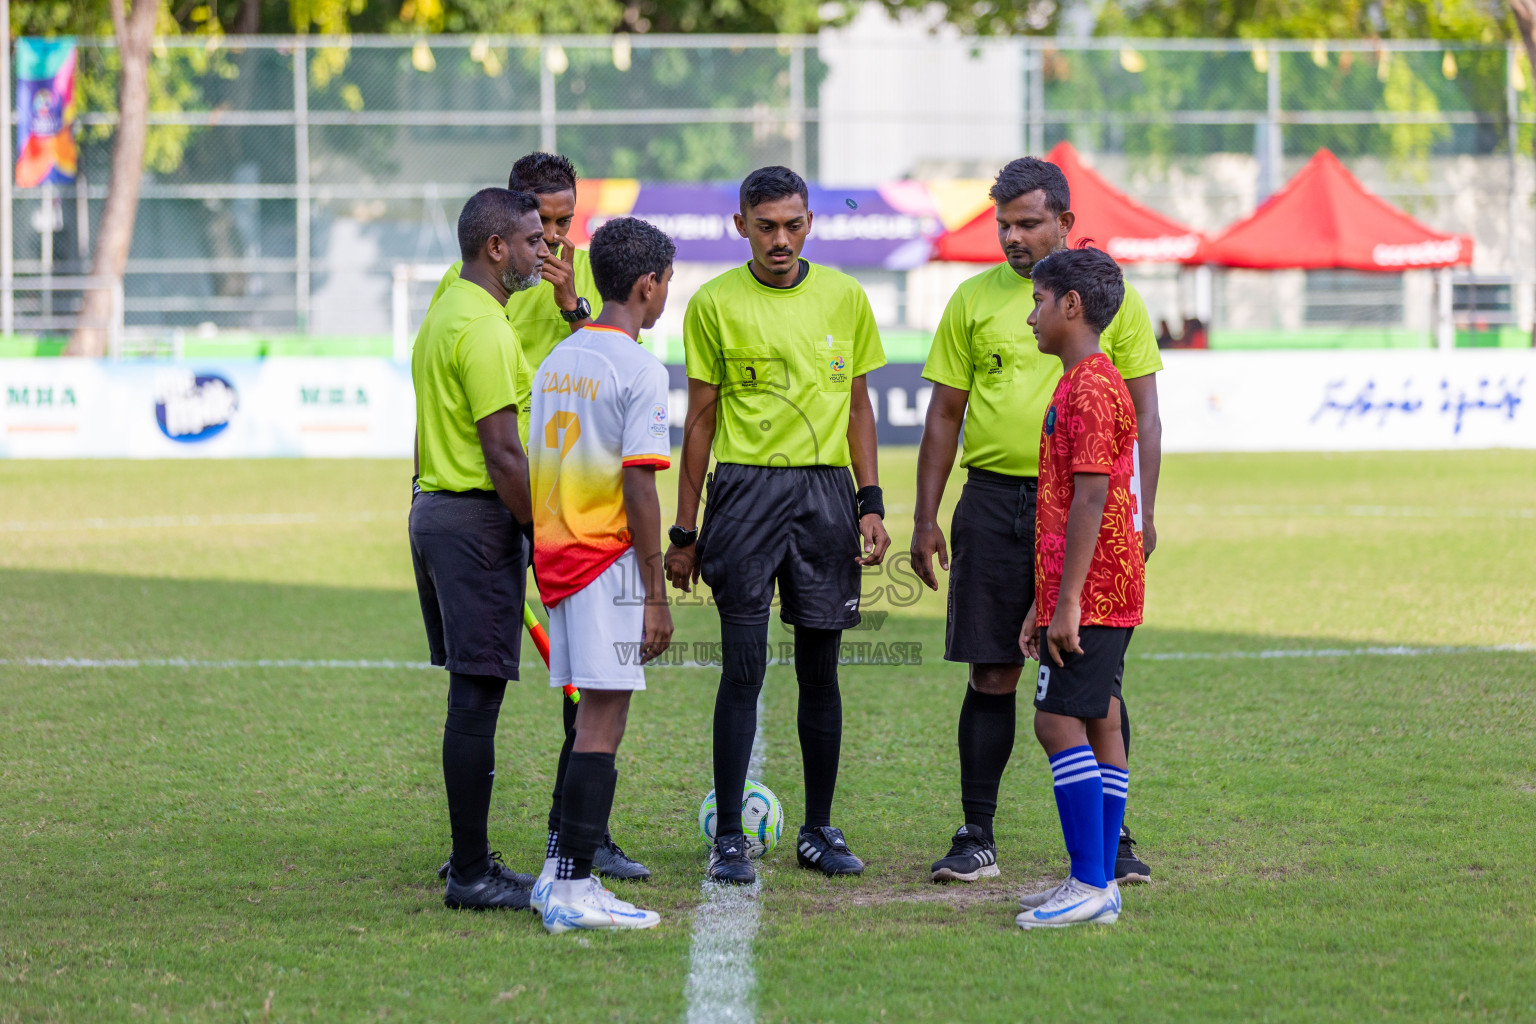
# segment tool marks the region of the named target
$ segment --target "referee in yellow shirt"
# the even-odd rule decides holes
[[[432,663],[449,671],[448,707],[441,749],[453,847],[446,879],[445,904],[454,909],[526,909],[533,877],[512,875],[489,850],[487,827],[495,764],[494,736],[506,682],[519,676],[523,602],[532,518],[526,454],[518,433],[519,395],[529,394],[531,373],[504,313],[508,297],[539,282],[542,262],[549,257],[537,215],[538,201],[528,193],[492,188],[477,192],[463,207],[457,226],[464,271],[429,309],[412,350],[412,378],[416,397],[418,486],[408,519],[411,553]]]
[[[542,280],[528,289],[511,294],[504,307],[528,366],[535,371],[558,343],[591,323],[601,311],[602,300],[596,286],[588,252],[574,247],[569,238],[577,203],[577,174],[571,161],[563,155],[535,152],[517,159],[510,172],[508,188],[533,194],[537,198],[544,240],[552,255],[542,264]],[[557,848],[564,778],[575,739],[576,705],[561,695],[564,739],[557,766],[548,824],[547,850]],[[646,879],[652,874],[645,865],[631,858],[606,834],[593,865],[598,873],[609,878]],[[526,390],[519,395],[521,437],[526,446],[528,439],[527,411],[532,399]],[[453,281],[459,278],[461,263],[455,263],[444,275],[431,300],[434,304]],[[446,878],[446,864],[439,875]]]
[[[686,592],[699,577],[710,586],[721,621],[723,664],[713,723],[714,780],[718,799],[717,839],[709,857],[708,878],[743,885],[755,880],[741,826],[741,795],[756,730],[756,706],[765,676],[770,610],[777,584],[783,621],[794,628],[799,730],[806,794],[805,820],[797,835],[797,862],[830,875],[861,873],[864,868],[830,818],[840,755],[842,716],[837,667],[842,630],[859,623],[860,566],[879,563],[889,545],[878,479],[875,418],[864,375],[886,362],[867,296],[852,277],[799,258],[813,220],[805,181],[786,167],[763,167],[742,183],[736,230],[750,242],[752,261],[706,283],[692,298],[685,314],[684,341],[689,389],[677,512],[664,565],[670,582]],[[696,528],[698,506],[712,448],[716,461],[703,528]]]
[[[1006,262],[963,283],[947,305],[922,374],[934,385],[919,454],[914,532],[910,551],[917,574],[936,591],[933,557],[950,573],[945,660],[969,664],[969,680],[957,727],[964,823],[955,833],[949,853],[931,866],[933,881],[970,881],[999,874],[992,828],[1001,777],[1011,755],[1016,729],[1016,691],[1025,659],[1017,643],[1023,620],[1033,599],[1035,508],[1039,442],[1045,411],[1062,372],[1059,360],[1039,352],[1027,321],[1034,308],[1030,275],[1037,260],[1063,247],[1074,223],[1067,180],[1057,166],[1028,156],[1008,163],[999,173],[989,195],[996,205],[999,239]],[[1100,346],[1124,379],[1136,410],[1141,464],[1145,554],[1150,555],[1156,542],[1153,511],[1160,459],[1161,434],[1155,376],[1162,366],[1150,320],[1141,296],[1127,283],[1121,309],[1101,335]],[[963,422],[966,480],[951,523],[952,563],[936,513],[954,461]],[[1115,874],[1121,883],[1149,881],[1151,869],[1135,855],[1129,832],[1123,829]],[[1121,708],[1126,746],[1129,750],[1129,723]]]

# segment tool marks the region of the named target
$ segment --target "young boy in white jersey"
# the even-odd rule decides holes
[[[604,837],[616,783],[615,755],[623,735],[631,693],[645,688],[643,665],[667,650],[673,629],[665,592],[660,545],[661,525],[654,473],[671,465],[666,368],[636,342],[639,331],[653,327],[665,304],[676,246],[664,233],[644,221],[620,217],[595,232],[589,249],[593,274],[604,304],[599,318],[557,345],[534,375],[529,451],[534,521],[534,569],[543,602],[550,610],[550,685],[573,683],[581,690],[574,745],[566,769],[557,844],[535,884],[531,899],[550,933],[587,929],[650,928],[660,916],[618,899],[591,875],[593,858]]]

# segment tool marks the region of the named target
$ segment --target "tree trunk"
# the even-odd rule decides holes
[[[1515,18],[1522,42],[1532,70],[1536,71],[1536,0],[1511,0],[1510,4]],[[1536,347],[1536,331],[1533,331],[1532,345]],[[1532,82],[1532,87],[1536,89],[1536,82]],[[1535,72],[1532,77],[1536,78]]]
[[[90,274],[97,277],[121,279],[131,246],[143,173],[146,144],[148,104],[148,71],[159,0],[134,0],[131,12],[126,9],[127,0],[109,0],[121,66],[118,95],[119,120],[114,139],[108,193],[96,235],[96,244]],[[97,356],[105,355],[108,335],[102,326],[111,314],[111,293],[103,289],[84,292],[79,325],[74,331],[67,351],[69,355]]]

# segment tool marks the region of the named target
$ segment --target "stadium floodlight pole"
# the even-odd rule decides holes
[[[13,172],[12,147],[11,42],[9,21],[10,9],[9,0],[0,0],[0,333],[8,335],[14,332],[13,238],[12,201]]]
[[[548,669],[550,660],[550,643],[547,633],[534,614],[526,599],[523,605],[524,622],[535,645]],[[566,683],[561,690],[574,703],[579,703],[581,691],[572,683]]]

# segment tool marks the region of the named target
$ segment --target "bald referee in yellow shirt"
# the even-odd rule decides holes
[[[489,849],[487,823],[495,771],[495,732],[507,680],[519,677],[525,574],[533,528],[526,453],[519,436],[519,394],[528,394],[530,373],[503,310],[508,295],[537,283],[542,260],[548,257],[531,194],[494,188],[480,191],[463,206],[457,230],[465,270],[426,314],[413,350],[411,373],[416,399],[417,483],[409,515],[410,549],[432,664],[448,669],[448,706],[442,744],[442,760],[452,839],[444,901],[452,909],[527,909],[533,876],[510,873]]]
[[[1061,373],[1060,361],[1039,352],[1027,321],[1034,307],[1030,274],[1037,260],[1064,246],[1074,223],[1067,180],[1057,166],[1028,156],[1011,162],[1000,171],[989,195],[996,205],[999,239],[1006,262],[962,283],[946,308],[922,374],[934,385],[919,454],[915,522],[910,551],[916,571],[930,589],[939,589],[932,558],[950,573],[945,659],[970,665],[958,729],[963,825],[955,832],[949,852],[931,866],[932,881],[970,881],[999,874],[993,826],[1001,777],[1011,754],[1016,730],[1016,692],[1025,659],[1017,643],[1023,620],[1033,598],[1035,510],[1039,441],[1046,408]],[[1120,310],[1101,336],[1100,344],[1125,381],[1136,410],[1141,464],[1145,554],[1150,555],[1156,542],[1153,511],[1160,459],[1161,434],[1155,376],[1162,366],[1145,303],[1128,283]],[[954,461],[963,422],[966,481],[952,519],[952,563],[936,513]],[[1150,881],[1150,868],[1135,855],[1129,832],[1123,828],[1114,876],[1122,883]],[[1122,708],[1125,743],[1129,751],[1129,724]]]

